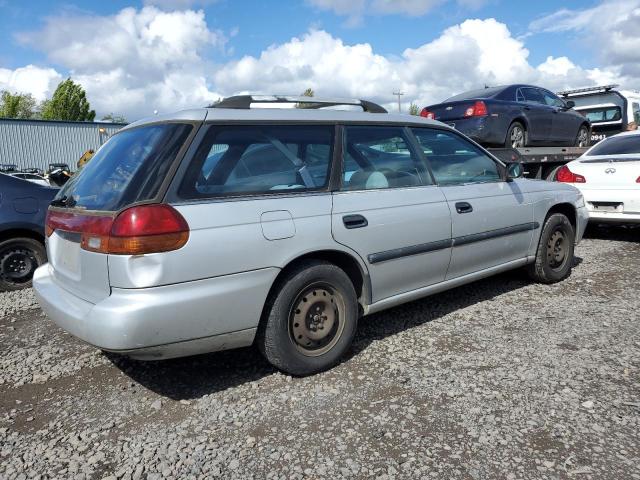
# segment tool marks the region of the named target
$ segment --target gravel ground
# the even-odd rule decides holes
[[[640,268],[640,229],[592,229],[577,250],[576,266],[570,279],[552,286],[531,284],[518,272],[502,275],[362,319],[351,355],[334,370],[308,378],[292,378],[276,372],[252,348],[157,363],[144,363],[102,354],[59,330],[38,310],[31,291],[0,293],[0,478],[152,479],[169,478],[312,478],[565,479],[640,479],[640,296],[637,291]]]

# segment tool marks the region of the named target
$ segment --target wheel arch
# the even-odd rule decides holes
[[[562,202],[554,205],[550,207],[546,215],[545,219],[545,223],[548,218],[552,215],[556,213],[561,213],[565,215],[569,220],[574,230],[575,235],[577,235],[577,215],[576,208],[573,204],[566,202]]]
[[[307,252],[292,259],[283,267],[274,280],[271,287],[268,292],[267,299],[271,296],[279,284],[281,279],[300,263],[314,259],[326,261],[335,265],[343,270],[347,275],[354,286],[360,307],[361,313],[364,306],[371,303],[371,284],[368,272],[355,256],[345,251],[333,249],[324,249]]]
[[[525,117],[520,115],[518,115],[514,117],[508,122],[507,127],[505,131],[503,142],[503,145],[507,140],[507,136],[512,125],[517,122],[518,123],[522,124],[525,130],[525,135],[529,135],[530,131],[529,125]]]
[[[34,230],[26,228],[11,228],[4,230],[0,231],[0,242],[16,238],[28,238],[36,240],[40,242],[44,245],[44,236],[40,233]]]

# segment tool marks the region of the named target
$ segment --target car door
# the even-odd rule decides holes
[[[533,220],[533,208],[528,195],[519,188],[518,182],[503,180],[503,167],[486,152],[456,132],[430,128],[412,128],[413,132],[424,153],[433,172],[435,179],[447,200],[452,217],[452,248],[451,261],[445,279],[450,279],[481,271],[526,257],[535,229],[539,227]]]
[[[522,112],[527,122],[528,134],[529,141],[533,143],[544,143],[549,141],[551,133],[552,109],[545,103],[542,95],[538,89],[533,87],[522,87],[518,89],[517,97],[518,102],[522,104]]]
[[[575,112],[567,107],[564,101],[548,90],[540,89],[542,95],[546,104],[551,108],[552,116],[550,138],[556,142],[568,145],[574,145],[582,121]]]
[[[335,240],[355,251],[367,264],[371,282],[373,302],[398,294],[443,281],[450,261],[451,243],[451,219],[448,205],[442,191],[436,186],[415,147],[409,141],[409,132],[401,126],[344,126],[341,182],[340,189],[333,194],[332,230]]]

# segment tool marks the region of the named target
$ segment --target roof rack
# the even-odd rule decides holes
[[[561,91],[557,92],[558,95],[566,97],[570,95],[584,93],[601,92],[607,92],[620,86],[617,84],[612,84],[610,85],[596,86],[570,90]]]
[[[228,97],[207,107],[209,108],[249,109],[252,103],[276,103],[305,104],[304,109],[315,109],[333,106],[347,105],[360,106],[365,112],[374,113],[389,113],[386,109],[375,103],[366,100],[354,99],[339,99],[337,98],[323,99],[305,96],[256,95],[239,95]]]

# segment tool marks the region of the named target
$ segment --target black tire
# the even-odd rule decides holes
[[[575,234],[573,226],[565,215],[560,213],[554,213],[547,218],[543,227],[536,253],[535,262],[527,266],[528,275],[534,280],[541,283],[550,284],[562,281],[570,275],[573,266]]]
[[[519,148],[526,147],[528,143],[528,133],[526,129],[522,123],[516,121],[512,123],[509,127],[505,140],[505,148]],[[520,132],[520,135],[517,133]]]
[[[590,144],[589,129],[586,125],[582,125],[578,131],[574,144],[574,146],[579,147],[588,147]]]
[[[32,282],[33,274],[38,267],[46,262],[46,251],[43,244],[35,239],[17,237],[0,242],[0,291],[18,290],[18,289],[30,287]]]
[[[330,368],[338,363],[351,344],[356,331],[358,316],[358,305],[355,290],[351,281],[343,270],[328,262],[317,260],[310,260],[299,264],[278,282],[267,302],[256,340],[258,348],[270,363],[280,370],[296,376],[310,375]]]

